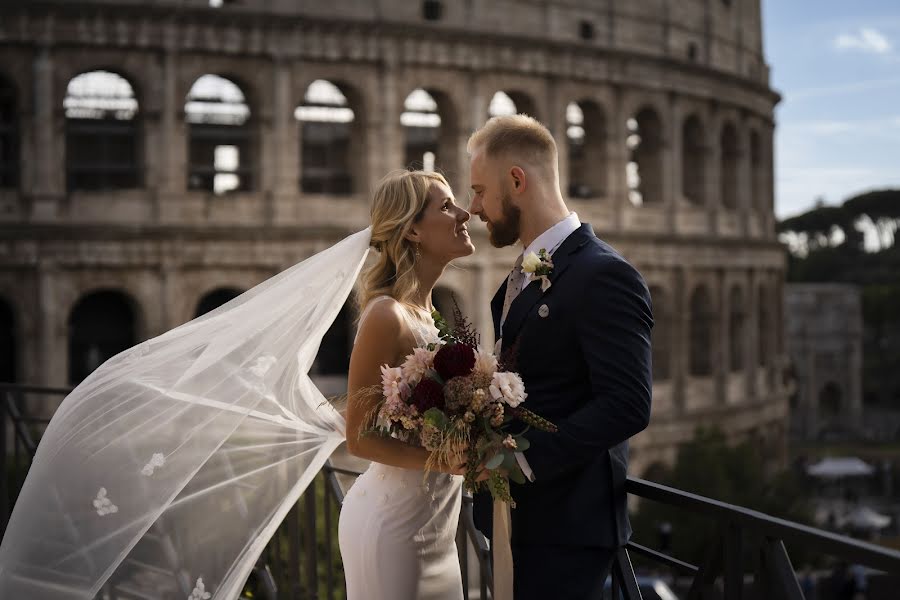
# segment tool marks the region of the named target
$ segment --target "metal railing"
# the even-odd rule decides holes
[[[900,574],[900,552],[640,479],[627,478],[626,492],[647,501],[661,503],[714,520],[719,526],[697,566],[632,540],[615,555],[612,566],[612,599],[640,600],[641,594],[630,557],[636,554],[691,579],[688,600],[725,597],[729,600],[781,598],[798,600],[804,597],[784,543],[892,574]],[[344,597],[344,582],[336,540],[337,516],[348,484],[346,479],[358,476],[360,471],[339,467],[329,460],[320,476],[315,479],[285,519],[262,554],[248,582],[247,596],[272,600],[287,598],[334,599]],[[5,469],[0,481],[0,534],[5,530],[11,510],[49,417],[46,409],[41,416],[30,416],[28,396],[61,399],[69,390],[0,384],[0,458]],[[490,553],[487,541],[474,525],[471,498],[464,497],[457,537],[465,594],[467,600],[473,576],[478,576],[478,599],[487,600],[492,583]],[[470,546],[478,565],[478,573],[469,573]]]

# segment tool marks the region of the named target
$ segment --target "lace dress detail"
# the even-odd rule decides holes
[[[346,578],[348,600],[457,600],[463,598],[462,580],[455,539],[461,504],[462,476],[398,468],[373,462],[352,486],[343,504],[339,524],[339,540]],[[437,339],[437,330],[424,310],[416,312],[410,307],[407,320],[420,346]],[[373,300],[361,316],[362,323],[373,303],[390,297],[383,296]]]

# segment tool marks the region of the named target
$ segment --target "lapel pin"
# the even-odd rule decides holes
[[[549,316],[549,308],[546,304],[542,304],[538,309],[538,313],[540,317],[545,318]]]

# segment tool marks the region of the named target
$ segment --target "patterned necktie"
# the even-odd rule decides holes
[[[501,328],[505,321],[511,304],[521,291],[525,280],[525,275],[521,268],[524,256],[520,255],[515,264],[508,277],[505,297],[500,320]]]

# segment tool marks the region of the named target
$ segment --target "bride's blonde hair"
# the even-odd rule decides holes
[[[381,180],[374,194],[371,212],[372,246],[377,250],[376,261],[365,269],[360,277],[357,297],[360,315],[372,298],[382,295],[389,295],[401,303],[410,304],[418,289],[418,280],[414,271],[416,256],[415,244],[405,238],[413,224],[420,220],[428,199],[428,191],[433,184],[440,183],[449,186],[445,178],[437,172],[399,170],[390,173]]]

